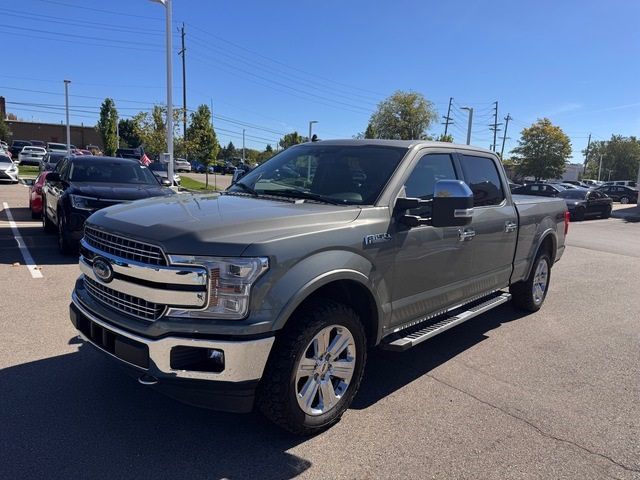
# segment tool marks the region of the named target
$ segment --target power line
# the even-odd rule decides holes
[[[125,16],[131,18],[138,18],[157,21],[161,21],[163,18],[148,16],[138,15],[129,13],[94,8],[76,4],[71,4],[55,0],[36,0],[45,3],[73,8],[75,10],[79,9],[120,16]]]

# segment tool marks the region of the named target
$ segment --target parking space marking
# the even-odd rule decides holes
[[[8,221],[25,263],[33,279],[34,278],[44,278],[39,268],[35,263],[33,258],[24,242],[17,226],[14,220],[7,202],[3,202],[3,207],[7,215]]]

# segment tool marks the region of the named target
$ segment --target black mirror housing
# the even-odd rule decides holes
[[[61,181],[60,176],[58,172],[52,172],[48,174],[46,179],[48,183],[49,182],[57,182]]]
[[[431,225],[435,227],[442,227],[465,226],[472,222],[474,201],[472,190],[463,181],[457,180],[441,180],[435,183],[432,213]]]

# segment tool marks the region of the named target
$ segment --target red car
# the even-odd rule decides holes
[[[29,206],[31,213],[31,217],[34,219],[40,218],[42,211],[42,189],[48,174],[52,172],[46,171],[41,173],[30,187],[29,190]]]

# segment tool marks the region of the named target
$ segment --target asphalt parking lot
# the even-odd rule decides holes
[[[94,478],[285,479],[289,478],[542,479],[640,479],[640,223],[618,218],[572,223],[565,257],[553,268],[550,293],[541,312],[525,316],[506,305],[453,329],[403,354],[372,351],[363,384],[356,401],[337,426],[319,436],[304,439],[283,433],[257,414],[231,415],[189,407],[169,399],[125,376],[114,363],[78,340],[68,318],[69,295],[79,272],[75,258],[59,255],[54,236],[44,234],[38,221],[30,220],[26,187],[19,185],[0,185],[0,328],[0,478]],[[3,202],[8,206],[20,234],[37,267],[26,269]]]

